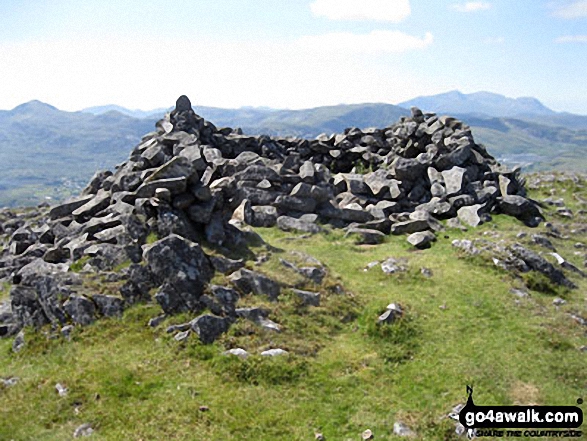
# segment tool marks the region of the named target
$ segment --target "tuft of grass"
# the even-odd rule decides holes
[[[88,261],[89,261],[91,257],[89,256],[84,256],[79,259],[71,264],[70,266],[70,270],[77,273],[83,270],[83,268]]]
[[[159,239],[159,238],[156,232],[151,232],[147,235],[146,240],[146,244],[152,244],[158,241]]]

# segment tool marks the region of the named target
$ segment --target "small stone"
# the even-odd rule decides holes
[[[393,274],[399,272],[403,272],[407,270],[406,266],[399,260],[398,260],[394,258],[389,258],[382,263],[381,262],[381,267],[382,271],[386,274]]]
[[[20,377],[10,377],[6,378],[0,378],[0,384],[1,384],[5,387],[11,387],[17,384],[20,379],[18,378]]]
[[[278,348],[276,349],[272,349],[261,352],[260,356],[266,356],[273,357],[277,356],[288,355],[288,352],[282,349]]]
[[[432,270],[428,268],[422,267],[421,269],[421,273],[424,277],[429,278],[430,278],[434,275],[433,274]]]
[[[318,293],[296,289],[292,289],[292,291],[301,301],[304,306],[316,306],[316,307],[320,305],[320,294]]]
[[[558,297],[554,299],[553,300],[553,305],[559,307],[557,306],[561,306],[567,303],[566,302],[564,299]]]
[[[60,397],[64,397],[67,396],[68,392],[68,390],[66,387],[59,383],[58,382],[55,386],[55,388],[57,392]]]
[[[315,435],[315,440],[320,441],[325,441],[325,438],[323,434],[321,433],[317,433],[313,434]]]
[[[184,341],[189,337],[190,331],[191,330],[187,330],[177,333],[174,337],[174,339],[179,342],[183,342]]]
[[[248,358],[250,354],[245,350],[241,348],[234,348],[223,352],[223,355],[231,355],[236,356],[242,359],[244,359]]]
[[[374,438],[373,432],[369,429],[366,429],[362,434],[362,439],[365,440],[373,440]]]
[[[204,406],[199,406],[199,411],[202,412],[208,412],[210,410],[208,406],[206,406],[202,405]]]
[[[25,335],[23,330],[21,330],[14,339],[12,347],[13,352],[17,353],[21,351],[24,348],[25,344]]]
[[[72,330],[73,332],[74,326],[72,325],[66,325],[61,328],[61,335],[65,338],[69,340],[71,335]]]
[[[512,288],[510,291],[511,293],[520,298],[528,298],[529,296],[529,294],[525,291],[516,288]]]
[[[378,320],[378,324],[390,324],[394,322],[399,318],[403,316],[403,310],[400,305],[394,303],[390,303],[387,307],[385,312],[379,316]]]
[[[85,423],[74,430],[73,437],[76,438],[83,437],[87,437],[93,434],[94,431],[90,423]]]
[[[372,261],[374,262],[369,262],[363,270],[363,271],[367,272],[368,271],[374,267],[380,264],[380,262],[378,261]]]
[[[414,437],[417,435],[410,428],[401,422],[395,422],[394,425],[393,431],[395,435],[403,437]]]
[[[155,327],[159,326],[162,322],[167,316],[166,314],[162,314],[149,320],[148,325],[150,327]]]

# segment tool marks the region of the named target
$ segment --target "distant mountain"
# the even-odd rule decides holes
[[[65,112],[39,101],[31,101],[8,111],[0,111],[0,162],[3,166],[0,182],[0,206],[29,205],[41,202],[45,197],[62,198],[81,189],[97,169],[111,169],[125,159],[144,134],[153,130],[156,121],[162,117],[167,109],[161,111],[145,118],[136,118],[123,113],[119,106],[103,106],[103,111]],[[523,163],[526,170],[557,169],[587,171],[587,116],[558,113],[549,114],[533,101],[522,100],[520,105],[526,109],[535,108],[539,113],[517,117],[488,117],[478,107],[468,114],[463,109],[453,112],[417,104],[421,108],[455,116],[471,126],[477,142],[485,144],[491,154],[509,164]],[[241,127],[246,134],[255,135],[297,136],[311,138],[321,133],[339,133],[350,127],[388,127],[410,112],[405,108],[388,104],[364,104],[329,106],[298,110],[279,110],[263,108],[224,109],[194,105],[195,112],[219,127]]]
[[[398,104],[409,109],[412,105],[418,107],[425,111],[431,111],[436,113],[457,114],[471,114],[480,116],[501,117],[518,117],[528,115],[542,115],[546,116],[555,115],[556,113],[544,105],[537,99],[528,97],[518,98],[509,98],[502,95],[486,92],[481,92],[465,94],[455,90],[437,95],[429,96],[423,96]]]
[[[0,162],[2,166],[0,177],[0,206],[37,203],[47,196],[60,197],[70,192],[78,192],[97,169],[110,168],[127,157],[130,148],[140,140],[141,136],[154,128],[152,120],[131,118],[116,112],[110,112],[97,116],[81,112],[65,112],[47,104],[35,100],[8,111],[0,111]]]
[[[105,105],[103,106],[96,106],[83,109],[81,112],[88,113],[95,115],[101,115],[110,112],[114,111],[122,114],[128,116],[135,118],[147,118],[162,115],[170,109],[162,108],[144,111],[144,110],[135,109],[135,110],[128,109],[124,107],[116,105]]]

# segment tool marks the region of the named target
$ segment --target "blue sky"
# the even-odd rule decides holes
[[[7,109],[36,98],[68,111],[110,103],[145,109],[170,106],[178,95],[186,93],[195,104],[223,107],[258,106],[300,108],[343,103],[376,102],[397,103],[417,96],[434,94],[456,89],[466,92],[485,90],[513,97],[534,96],[553,109],[587,114],[587,0],[488,0],[484,1],[366,0],[177,0],[170,2],[143,0],[1,0],[0,7],[0,108]]]

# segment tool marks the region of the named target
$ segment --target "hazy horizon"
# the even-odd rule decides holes
[[[534,97],[553,110],[587,115],[587,93],[582,76],[587,70],[587,0],[550,0],[513,2],[505,0],[471,1],[377,0],[291,0],[286,3],[269,0],[254,0],[246,3],[233,0],[179,0],[163,7],[155,0],[118,2],[106,0],[35,2],[30,0],[8,0],[0,3],[0,75],[4,86],[0,92],[0,109],[9,109],[35,99],[69,111],[114,104],[130,109],[154,109],[171,106],[178,96],[186,93],[195,105],[224,108],[263,107],[278,109],[299,109],[341,104],[376,103],[396,104],[420,96],[436,95],[457,89],[465,93],[486,91],[510,97]]]

